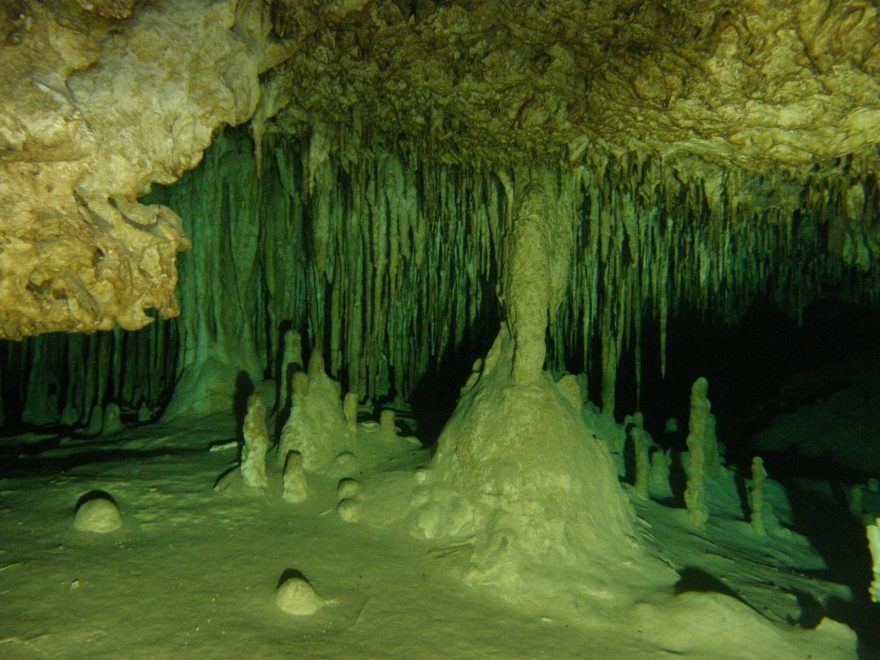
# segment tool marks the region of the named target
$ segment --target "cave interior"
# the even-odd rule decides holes
[[[0,652],[6,657],[660,657],[667,654],[712,658],[877,657],[880,652],[880,351],[880,7],[864,0],[723,2],[463,0],[459,1],[19,0],[0,10],[0,461]]]

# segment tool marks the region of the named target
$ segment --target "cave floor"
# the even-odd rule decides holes
[[[650,550],[677,568],[682,579],[669,590],[721,593],[779,625],[778,649],[738,635],[735,619],[697,622],[700,632],[643,630],[624,612],[575,612],[550,603],[518,609],[460,581],[467,553],[413,538],[403,529],[379,529],[343,522],[336,513],[336,480],[310,477],[312,497],[302,505],[286,504],[278,495],[250,496],[237,491],[217,494],[212,485],[236,460],[235,449],[212,451],[208,448],[234,440],[235,430],[230,414],[131,428],[107,439],[82,439],[32,435],[3,439],[5,477],[0,480],[0,655],[6,658],[57,657],[336,657],[541,657],[650,658],[678,655],[701,658],[773,658],[806,657],[786,641],[792,627],[815,628],[828,601],[848,599],[848,588],[822,579],[823,561],[804,538],[781,527],[765,540],[754,535],[729,487],[718,485],[712,521],[703,534],[689,527],[684,510],[652,502],[635,502],[641,525]],[[96,488],[111,494],[120,506],[124,527],[106,535],[77,532],[71,524],[77,499]],[[283,572],[301,570],[321,596],[331,601],[312,616],[295,617],[276,608],[273,592]],[[429,461],[429,453],[407,441],[375,446],[362,470],[414,468]],[[854,657],[842,644],[839,657]]]

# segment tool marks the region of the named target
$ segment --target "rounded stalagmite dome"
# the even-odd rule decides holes
[[[116,530],[123,526],[118,506],[112,496],[102,491],[93,491],[81,497],[77,505],[73,523],[74,527],[81,532],[108,533]]]

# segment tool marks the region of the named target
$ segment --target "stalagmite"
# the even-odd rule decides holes
[[[672,463],[671,450],[664,451],[659,449],[654,451],[651,457],[651,467],[649,481],[649,492],[652,498],[659,500],[665,500],[673,497],[673,493],[670,482],[670,468]]]
[[[137,418],[138,423],[146,423],[152,420],[152,413],[145,401],[138,407]]]
[[[295,574],[282,581],[277,588],[275,597],[276,605],[285,613],[297,616],[310,616],[327,603],[325,600],[317,595],[308,580],[298,572],[294,572]]]
[[[649,452],[650,444],[650,439],[644,428],[644,418],[641,412],[636,412],[633,416],[633,427],[631,431],[631,436],[634,448],[635,462],[635,490],[642,497],[647,499],[649,496],[649,484],[650,462]]]
[[[397,437],[397,430],[395,420],[395,411],[391,409],[383,409],[380,414],[379,428],[383,438],[387,441],[394,441]]]
[[[73,525],[78,531],[102,534],[113,532],[122,526],[122,521],[118,506],[113,497],[102,491],[93,491],[81,497],[74,516]]]
[[[82,431],[84,435],[96,435],[100,434],[103,428],[103,409],[99,404],[95,404],[92,408],[89,417],[89,422],[85,429]]]
[[[751,511],[750,521],[752,526],[756,533],[762,536],[766,535],[764,520],[764,484],[768,476],[761,457],[754,457],[751,464],[752,484],[749,498]]]
[[[289,403],[291,383],[292,378],[295,371],[303,368],[302,345],[301,335],[296,330],[289,330],[284,333],[283,340],[283,350],[281,364],[281,369],[279,375],[279,394],[277,406],[279,410],[283,410]]]
[[[576,571],[590,571],[590,557],[625,556],[637,563],[639,555],[631,511],[619,485],[609,450],[587,429],[570,396],[543,372],[545,331],[564,298],[572,237],[570,212],[564,203],[572,192],[551,176],[517,173],[516,190],[507,195],[519,200],[511,218],[514,227],[506,235],[502,299],[507,318],[483,363],[478,379],[471,378],[442,434],[430,469],[419,475],[411,519],[414,534],[426,538],[473,538],[473,550],[466,574],[469,583],[490,585],[512,600],[528,599],[527,575],[544,563]]]
[[[343,400],[343,412],[346,422],[346,426],[349,431],[353,432],[357,430],[358,411],[359,397],[357,393],[351,392],[347,392]]]
[[[266,472],[266,457],[269,446],[269,439],[266,424],[266,415],[265,408],[262,398],[257,394],[252,394],[247,401],[247,410],[242,429],[243,441],[240,470],[243,481],[246,486],[253,488],[266,488],[268,484]]]
[[[873,579],[869,591],[872,602],[876,603],[880,603],[880,518],[877,518],[873,524],[867,526],[866,531],[869,544],[869,548],[873,561]]]
[[[292,376],[292,405],[287,419],[283,425],[276,455],[276,461],[283,468],[288,455],[297,445],[299,441],[299,435],[302,431],[304,416],[304,403],[308,392],[309,382],[308,375],[302,371],[296,371]]]
[[[121,410],[118,403],[112,402],[105,406],[102,417],[102,428],[101,433],[107,435],[117,433],[125,428],[121,418]]]
[[[325,365],[322,353],[317,348],[313,348],[309,360],[308,365],[307,374],[310,379],[317,377],[325,373]]]
[[[278,450],[278,462],[284,461],[290,452],[298,452],[302,458],[302,468],[308,472],[334,471],[336,464],[336,457],[347,451],[354,439],[348,431],[339,394],[339,384],[321,370],[315,370],[314,374],[294,373],[293,404],[288,418],[283,425]],[[310,364],[315,364],[313,359]]]
[[[298,452],[292,451],[288,453],[283,470],[283,488],[282,495],[284,500],[290,503],[302,503],[308,499],[308,484],[306,475],[302,467],[302,456]]]
[[[685,494],[685,500],[689,518],[695,526],[702,529],[707,523],[709,514],[705,491],[705,446],[706,422],[710,409],[710,404],[707,398],[708,382],[705,378],[700,377],[693,384],[691,394],[689,429],[689,433],[686,440],[689,452],[689,458],[687,472],[687,488]]]
[[[309,384],[309,379],[307,373],[302,371],[296,371],[292,377],[292,387],[293,395],[292,399],[294,406],[299,402],[303,401],[308,392]]]

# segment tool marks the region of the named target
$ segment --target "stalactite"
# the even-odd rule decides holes
[[[117,331],[105,337],[28,340],[21,355],[4,352],[4,399],[9,410],[31,398],[30,409],[46,408],[46,420],[87,416],[92,406],[117,399],[125,412],[142,404],[158,409],[175,380],[216,360],[229,364],[222,378],[243,370],[255,377],[280,378],[282,329],[294,328],[326,355],[328,371],[361,397],[406,396],[434,362],[472,341],[477,320],[494,301],[503,240],[513,221],[514,177],[491,162],[456,166],[433,159],[429,147],[373,134],[361,126],[345,127],[327,123],[287,136],[267,131],[263,136],[262,174],[258,178],[251,142],[243,130],[221,133],[200,168],[173,186],[155,192],[152,199],[170,205],[183,217],[195,248],[180,259],[182,319],[152,326],[135,338]],[[832,284],[852,300],[877,301],[880,283],[871,259],[878,249],[878,189],[873,176],[812,174],[799,184],[778,176],[759,178],[740,171],[707,172],[699,180],[636,154],[624,154],[572,170],[548,169],[554,196],[548,203],[573,235],[573,257],[564,298],[548,330],[551,350],[546,365],[560,372],[577,353],[587,379],[601,371],[602,408],[612,415],[617,368],[627,351],[634,351],[636,389],[641,387],[644,351],[659,352],[661,372],[666,374],[668,325],[684,302],[731,323],[756,299],[774,301],[795,315]],[[47,364],[47,372],[66,373],[64,382],[54,383],[42,372],[15,386],[15,375],[28,371],[27,355]],[[659,346],[643,332],[648,317],[659,326]]]

